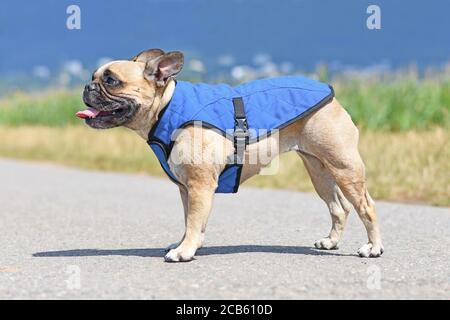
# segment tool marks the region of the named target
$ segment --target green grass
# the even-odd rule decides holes
[[[28,94],[21,92],[15,93],[0,100],[0,125],[7,125],[16,126],[27,125],[38,125],[56,127],[64,126],[70,124],[75,124],[82,123],[74,115],[74,113],[84,107],[83,106],[80,89],[79,92],[61,91],[50,91],[39,93]]]
[[[335,88],[337,98],[348,111],[359,127],[370,129],[379,129],[391,131],[404,131],[412,129],[428,129],[434,127],[450,128],[450,80],[444,81],[405,79],[403,80],[392,80],[387,82],[379,81],[372,82],[364,81],[331,81]],[[26,125],[62,126],[72,124],[83,124],[73,114],[84,107],[81,98],[81,89],[74,91],[51,91],[35,94],[16,93],[0,100],[0,124],[13,126]]]
[[[362,128],[375,129],[385,129],[391,131],[403,131],[413,129],[428,129],[435,126],[450,128],[450,81],[438,83],[430,81],[407,80],[409,81],[393,82],[386,84],[379,82],[371,84],[363,84],[356,82],[352,82],[344,84],[337,83],[336,87],[337,97],[341,103],[349,112],[356,123]]]

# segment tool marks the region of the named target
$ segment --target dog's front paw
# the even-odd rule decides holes
[[[318,249],[329,250],[334,249],[338,249],[338,241],[332,239],[328,237],[316,241],[314,244],[314,246]]]
[[[172,249],[165,255],[164,260],[167,262],[187,262],[193,260],[196,250],[196,248],[188,248],[181,246],[178,247],[173,249]]]
[[[183,241],[183,238],[181,241],[170,244],[169,246],[165,248],[165,251],[168,252],[171,250],[176,248],[180,246]],[[200,239],[197,249],[199,249],[203,247],[204,239],[205,238],[204,233],[202,233]]]
[[[361,257],[369,258],[370,257],[379,257],[383,254],[384,250],[383,246],[381,244],[375,245],[371,243],[367,243],[360,248],[357,253]]]

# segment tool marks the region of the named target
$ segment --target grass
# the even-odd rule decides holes
[[[405,131],[413,129],[429,129],[437,126],[450,129],[450,80],[420,80],[408,78],[404,80],[392,80],[388,83],[381,81],[368,82],[364,81],[332,81],[338,98],[360,128],[395,131]],[[80,123],[74,116],[75,112],[82,108],[81,89],[74,92],[52,91],[36,94],[15,93],[0,100],[0,125],[8,125],[12,126],[29,125],[61,126]]]
[[[9,125],[13,126],[26,125],[61,126],[78,123],[77,119],[73,114],[81,108],[82,104],[81,96],[79,92],[61,91],[46,91],[48,92],[28,94],[21,92],[17,92],[0,100],[0,125]]]
[[[337,83],[336,87],[336,91],[338,99],[341,103],[347,109],[358,126],[363,128],[370,129],[396,131],[404,131],[414,129],[429,129],[434,126],[438,126],[449,129],[450,127],[450,81],[446,81],[439,83],[428,81],[407,80],[409,81],[398,81],[387,84],[380,82],[370,84],[358,82],[351,82],[343,84]]]
[[[397,132],[362,130],[361,134],[360,149],[367,167],[369,189],[374,198],[399,201],[420,202],[450,207],[450,131],[442,128],[436,128],[426,131],[411,130],[407,132]],[[99,131],[82,126],[53,127],[35,126],[0,126],[0,156],[34,160],[53,161],[62,164],[90,169],[121,171],[165,176],[158,162],[144,141],[135,134],[125,129],[118,129]],[[281,156],[280,173],[274,176],[257,176],[245,184],[261,187],[283,188],[302,191],[312,191],[313,189],[308,176],[299,158],[294,153]]]

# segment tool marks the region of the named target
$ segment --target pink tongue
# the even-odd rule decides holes
[[[77,112],[76,115],[78,117],[82,119],[90,118],[94,118],[101,112],[97,110],[92,108],[88,108],[87,110]]]

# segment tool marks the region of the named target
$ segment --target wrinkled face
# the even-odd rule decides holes
[[[105,129],[120,126],[127,126],[137,118],[143,116],[152,105],[157,95],[162,95],[164,89],[170,78],[175,76],[183,67],[183,54],[179,52],[164,53],[161,49],[151,49],[141,53],[129,61],[125,60],[115,61],[106,64],[94,72],[91,82],[84,87],[83,100],[88,109],[76,113],[78,117],[84,119],[89,126],[99,129]]]
[[[110,128],[124,125],[133,119],[142,104],[147,104],[151,103],[155,95],[155,84],[147,82],[143,75],[146,64],[129,61],[116,61],[105,65],[98,69],[93,75],[91,83],[85,86],[83,94],[83,100],[89,110],[83,114],[88,125],[95,128]]]

